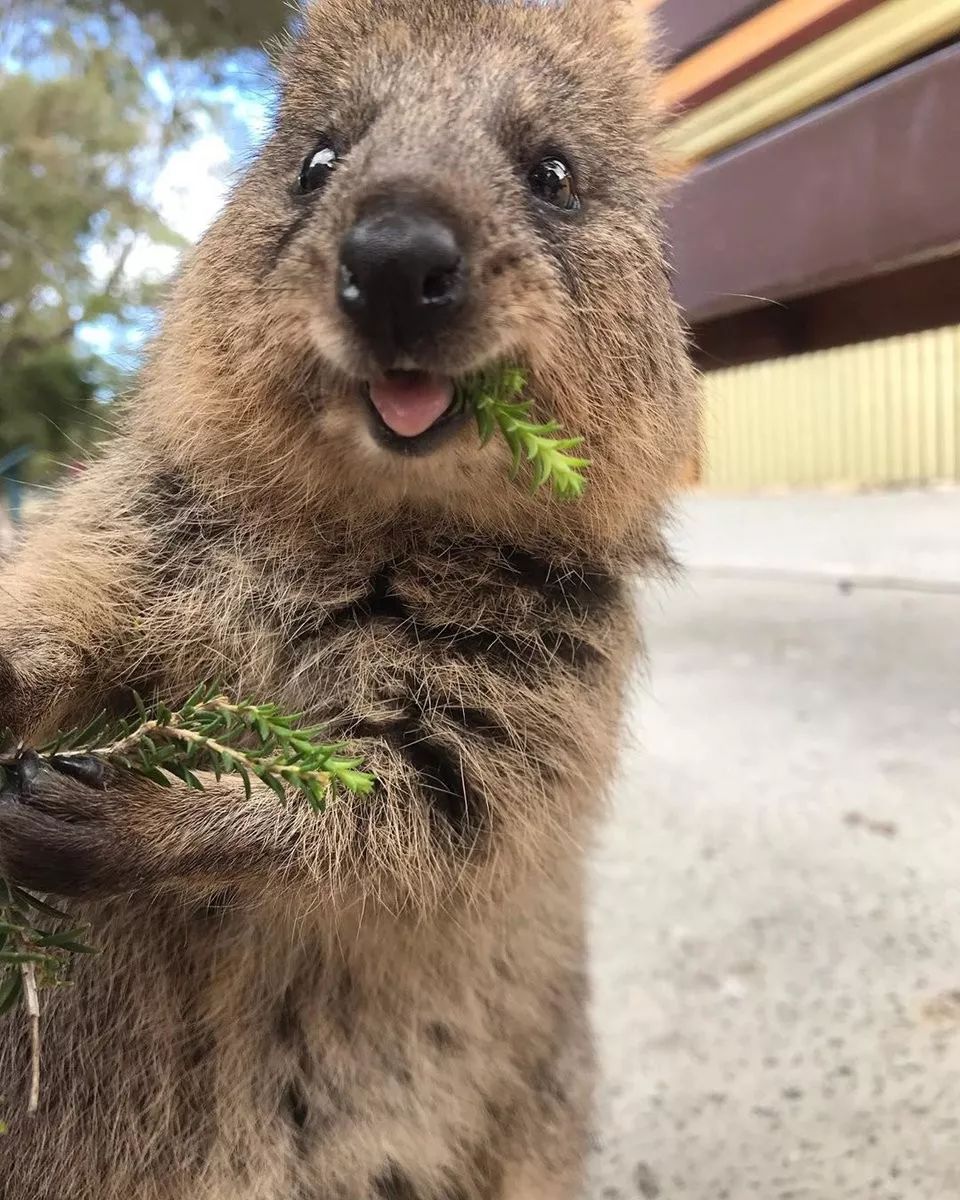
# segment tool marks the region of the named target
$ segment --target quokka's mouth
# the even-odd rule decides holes
[[[366,385],[364,390],[371,419],[372,430],[378,442],[386,448],[407,455],[425,454],[435,449],[446,436],[458,428],[468,414],[458,402],[455,383],[452,378],[419,371],[392,371]]]

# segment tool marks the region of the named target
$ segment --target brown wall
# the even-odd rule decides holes
[[[664,0],[656,10],[669,60],[675,61],[688,55],[742,21],[769,6],[772,0]]]
[[[786,301],[947,255],[960,247],[960,45],[952,45],[906,66],[801,119],[745,145],[696,170],[679,184],[669,214],[677,296],[692,323],[699,324],[756,307],[759,300]]]

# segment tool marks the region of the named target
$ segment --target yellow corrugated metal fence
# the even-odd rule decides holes
[[[874,485],[960,481],[960,326],[856,345],[709,373],[704,378],[704,442],[703,485],[717,490],[791,486]]]

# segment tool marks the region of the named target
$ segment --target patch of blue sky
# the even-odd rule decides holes
[[[169,228],[190,245],[196,242],[219,212],[242,165],[267,134],[270,122],[271,92],[263,64],[244,54],[235,62],[222,64],[218,79],[193,91],[198,101],[192,136],[168,155],[160,171],[145,177],[148,186],[143,198],[149,201]],[[77,329],[78,339],[91,351],[124,371],[137,361],[153,329],[153,313],[130,313],[125,321],[104,318]],[[161,281],[174,274],[181,258],[180,248],[141,237],[128,257],[126,270],[134,277]],[[154,66],[145,77],[160,106],[165,107],[175,100],[175,82],[168,71]],[[107,275],[112,261],[106,246],[94,240],[89,251],[91,266]]]

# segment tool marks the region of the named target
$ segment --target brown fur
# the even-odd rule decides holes
[[[46,1000],[43,1109],[0,1141],[0,1177],[5,1200],[537,1200],[577,1195],[588,1127],[591,1072],[584,971],[583,856],[615,759],[622,688],[637,651],[628,576],[659,557],[661,508],[690,437],[692,392],[682,335],[668,292],[660,245],[647,68],[614,0],[574,0],[558,10],[457,0],[325,0],[311,10],[305,33],[282,51],[283,92],[275,131],[185,270],[141,389],[115,441],[29,537],[4,576],[0,604],[1,719],[29,739],[107,705],[122,708],[131,685],[173,699],[206,677],[308,714],[357,743],[382,784],[373,799],[340,799],[323,815],[221,782],[199,793],[113,777],[103,793],[50,772],[0,799],[2,868],[26,885],[77,898],[102,957],[82,964],[73,987]],[[374,445],[360,417],[356,384],[370,364],[333,304],[333,263],[340,238],[370,191],[427,195],[470,232],[471,314],[423,366],[455,375],[503,356],[527,364],[536,405],[589,437],[590,487],[583,502],[564,505],[506,482],[503,446],[479,450],[470,428],[428,458],[398,458]],[[577,161],[585,205],[574,222],[540,212],[526,194],[523,162],[557,142]],[[319,130],[335,126],[352,148],[322,196],[305,206],[290,187]],[[11,1114],[20,1102],[26,1058],[18,1024],[5,1023],[0,1086]]]

